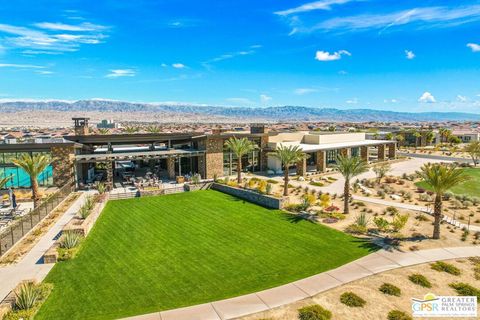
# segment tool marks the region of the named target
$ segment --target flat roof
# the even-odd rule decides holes
[[[75,148],[81,148],[82,146],[81,144],[73,142],[52,142],[50,143],[12,143],[0,144],[0,152],[17,152],[40,151],[50,151],[52,147],[65,147],[72,146]]]
[[[126,134],[88,135],[77,135],[65,136],[64,139],[84,144],[123,144],[134,143],[138,144],[145,143],[164,142],[169,140],[174,141],[189,141],[197,136],[201,136],[202,134],[194,132],[196,133],[142,133]]]
[[[93,162],[114,161],[143,160],[141,159],[157,159],[173,157],[190,157],[195,156],[202,155],[206,152],[202,150],[169,149],[167,150],[148,151],[138,152],[129,152],[101,154],[84,154],[76,155],[75,158],[78,163],[89,163]]]
[[[285,145],[297,145],[303,150],[301,151],[309,152],[325,150],[332,150],[337,149],[357,147],[366,146],[371,146],[383,144],[388,144],[395,143],[395,141],[387,140],[362,140],[364,141],[344,142],[337,143],[319,144],[314,144],[294,143],[290,142],[284,143],[278,143],[278,145],[284,144]]]

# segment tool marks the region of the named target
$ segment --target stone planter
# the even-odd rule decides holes
[[[58,243],[56,242],[44,253],[43,258],[43,262],[46,264],[52,264],[57,262],[58,258],[58,253],[57,249],[58,247]]]
[[[204,190],[209,189],[212,183],[210,182],[205,182],[201,183],[195,184],[190,184],[188,183],[184,184],[184,189],[185,191],[189,191]]]
[[[277,198],[272,196],[266,195],[261,194],[257,192],[239,188],[216,183],[212,183],[211,189],[219,191],[231,195],[249,202],[251,202],[267,208],[276,209],[281,209],[285,206],[283,198]]]

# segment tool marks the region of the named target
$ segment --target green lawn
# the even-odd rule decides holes
[[[109,202],[97,223],[74,260],[57,264],[45,280],[54,284],[53,292],[35,319],[111,319],[198,304],[245,294],[280,285],[337,267],[367,254],[375,249],[372,245],[327,227],[301,220],[297,220],[281,211],[266,209],[215,191],[199,191],[172,195],[115,201]]]
[[[450,191],[456,194],[462,194],[473,196],[480,197],[480,168],[465,168],[464,171],[471,177],[469,181],[463,183],[451,189]],[[416,183],[416,186],[423,188],[427,190],[431,189],[429,185],[423,181]]]

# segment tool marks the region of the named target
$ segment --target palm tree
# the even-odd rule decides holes
[[[25,153],[19,158],[12,161],[15,165],[22,169],[30,176],[30,180],[32,189],[32,196],[34,204],[34,208],[39,205],[40,197],[38,187],[39,189],[37,178],[51,163],[52,159],[46,155],[38,154],[33,156],[29,153]]]
[[[368,163],[359,157],[349,157],[342,155],[338,155],[336,161],[336,167],[338,171],[342,174],[345,180],[344,191],[344,214],[348,214],[349,212],[350,184],[350,180],[354,177],[368,171]]]
[[[138,132],[139,130],[139,128],[135,126],[127,126],[124,128],[124,132],[128,134],[132,134]]]
[[[232,137],[225,142],[225,146],[229,149],[236,155],[237,159],[237,181],[239,185],[242,180],[241,176],[242,168],[242,156],[251,152],[257,148],[256,144],[246,138],[240,138]]]
[[[468,153],[471,157],[475,167],[476,166],[477,166],[480,156],[480,141],[476,141],[469,143],[464,149],[464,151]]]
[[[439,133],[441,138],[441,142],[448,142],[449,138],[452,134],[452,131],[449,129],[445,128],[441,128],[440,130],[439,128]]]
[[[399,150],[401,146],[402,146],[405,139],[405,136],[402,134],[397,134],[395,137],[396,141],[397,139],[398,145]]]
[[[146,128],[146,131],[150,133],[159,133],[161,132],[161,128],[160,127],[155,125],[151,125]]]
[[[273,155],[280,160],[283,166],[284,170],[284,196],[288,196],[289,172],[289,167],[294,164],[299,162],[306,158],[306,154],[303,151],[299,146],[285,146],[281,145],[274,151]]]
[[[6,185],[11,179],[11,177],[1,177],[0,180],[0,189],[4,189]]]
[[[425,164],[417,173],[422,180],[429,185],[435,194],[434,211],[434,224],[433,239],[440,239],[440,224],[442,217],[442,198],[445,193],[448,190],[461,183],[468,180],[469,178],[463,170],[454,165],[450,166],[436,163],[438,164]]]

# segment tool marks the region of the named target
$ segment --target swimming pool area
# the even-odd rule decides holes
[[[24,170],[17,167],[0,167],[0,177],[11,177],[10,181],[7,183],[6,187],[11,187],[18,188],[24,187],[26,188],[31,187],[30,177]],[[53,186],[53,169],[51,165],[50,165],[37,177],[39,185],[44,186]]]

